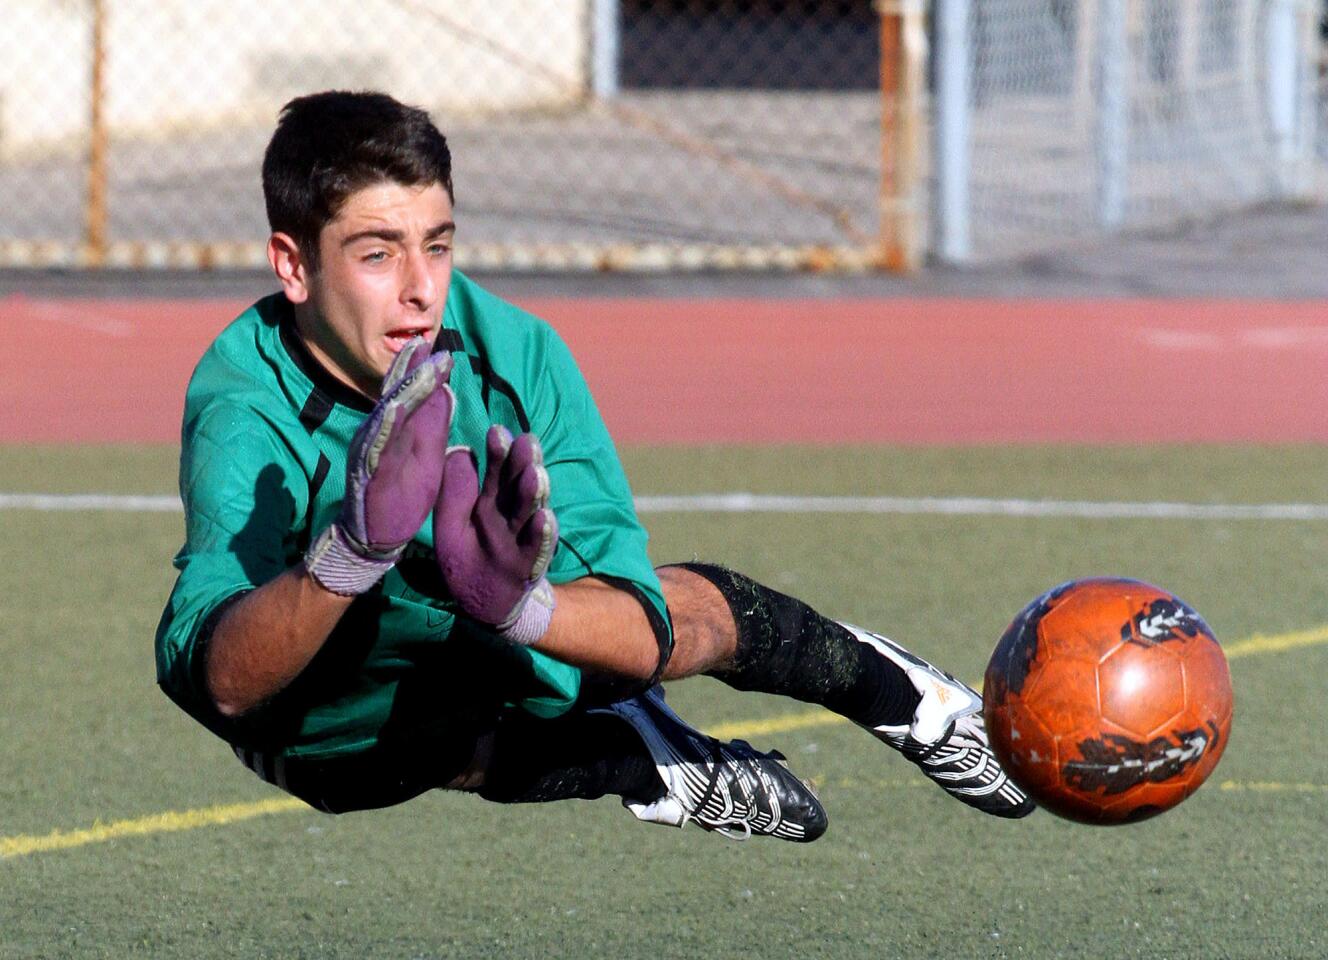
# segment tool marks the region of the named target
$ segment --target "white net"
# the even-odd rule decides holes
[[[1267,200],[1313,197],[1323,193],[1313,146],[1320,104],[1314,92],[1319,46],[1316,3],[1272,0],[979,0],[970,7],[971,77],[971,222],[973,254],[980,259],[1044,250],[1113,230],[1171,225]]]

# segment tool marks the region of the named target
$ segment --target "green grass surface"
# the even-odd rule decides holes
[[[752,739],[785,750],[798,773],[816,778],[831,817],[830,833],[811,846],[725,840],[690,828],[680,832],[638,824],[612,800],[511,809],[456,795],[433,794],[392,810],[332,818],[302,811],[0,859],[0,957],[629,957],[1324,957],[1328,949],[1320,916],[1328,853],[1328,750],[1322,738],[1325,644],[1233,659],[1237,712],[1232,743],[1212,781],[1176,811],[1134,827],[1090,828],[1042,814],[1018,823],[991,821],[947,799],[885,748],[850,726],[832,723]],[[647,518],[657,562],[700,557],[728,562],[831,613],[885,631],[972,680],[1007,622],[1030,597],[1065,578],[1103,572],[1135,576],[1167,586],[1198,608],[1225,642],[1328,625],[1328,523],[895,516],[654,515]],[[278,796],[155,690],[150,643],[182,531],[177,514],[0,512],[0,840]],[[1328,502],[1328,451],[1313,447],[1157,449],[1002,448],[955,450],[630,450],[625,458],[638,493],[730,491],[1035,497],[1216,502]],[[168,492],[174,489],[174,453],[166,449],[0,447],[0,492]],[[806,707],[697,680],[672,686],[670,700],[698,725],[777,719]]]

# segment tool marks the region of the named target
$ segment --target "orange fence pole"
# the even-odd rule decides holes
[[[90,136],[85,217],[85,255],[89,265],[99,266],[104,263],[107,247],[107,171],[108,137],[104,113],[105,79],[105,0],[92,0],[92,62],[90,88]]]
[[[878,265],[893,272],[912,272],[920,265],[922,247],[918,212],[922,131],[921,101],[926,40],[922,0],[876,0],[880,24],[881,159],[880,164]]]

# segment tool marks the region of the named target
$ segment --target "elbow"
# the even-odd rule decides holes
[[[246,664],[253,658],[242,655],[244,631],[235,629],[235,611],[251,593],[246,591],[234,595],[221,603],[209,616],[200,634],[202,687],[210,708],[225,721],[239,719],[259,705],[252,695],[254,686],[252,672]]]
[[[252,708],[251,706],[235,700],[218,698],[214,695],[211,700],[214,711],[224,719],[232,721],[243,718]]]
[[[644,683],[657,677],[661,662],[660,650],[653,644],[641,644],[622,651],[612,669],[613,673],[623,680],[640,682]]]
[[[213,710],[225,720],[232,721],[241,719],[251,712],[256,705],[237,698],[220,695],[212,693],[210,697]]]
[[[637,658],[631,669],[630,678],[643,682],[655,679],[660,670],[662,663],[661,651],[657,648],[652,647]]]
[[[261,704],[251,696],[246,696],[241,686],[225,675],[223,671],[212,668],[207,673],[206,692],[212,708],[222,718],[229,721],[242,719]]]

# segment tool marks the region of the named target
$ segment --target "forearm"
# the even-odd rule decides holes
[[[300,564],[244,596],[223,613],[207,643],[205,669],[208,691],[217,710],[224,716],[237,718],[265,702],[285,688],[313,659],[354,598],[331,593],[312,579]]]
[[[630,593],[593,578],[585,578],[554,587],[556,603],[548,630],[533,646],[542,652],[571,665],[615,675],[645,679],[653,675],[659,660],[659,647],[652,628],[640,601]]]
[[[345,497],[336,519],[314,539],[301,563],[238,600],[221,615],[206,644],[204,668],[207,693],[222,716],[237,717],[254,709],[287,687],[314,658],[354,598],[379,582],[426,520],[437,497],[455,400],[447,382],[452,363],[449,352],[433,353],[427,339],[419,335],[402,346],[383,380],[380,398],[352,438],[347,456]],[[276,541],[282,532],[274,529],[270,535]]]

